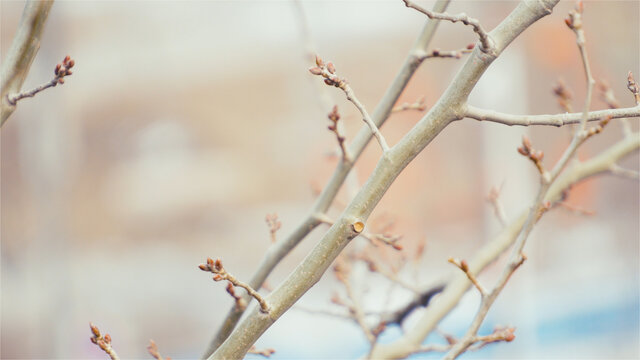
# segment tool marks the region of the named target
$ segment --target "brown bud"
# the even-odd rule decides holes
[[[59,79],[58,80],[59,85],[60,84],[64,84],[64,80],[65,79],[61,78]]]
[[[219,258],[215,260],[215,269],[218,270],[222,269],[223,267],[220,259]]]
[[[517,149],[520,154],[524,156],[528,156],[529,155],[528,151],[527,151],[522,147],[518,147]]]
[[[440,55],[440,51],[439,49],[435,49],[432,51],[432,55],[434,56],[438,56]]]
[[[112,343],[111,342],[111,338],[109,334],[105,334],[104,339],[104,341],[108,344]]]
[[[61,64],[57,64],[55,68],[54,73],[56,75],[58,75],[59,72],[61,67]]]
[[[72,73],[70,70],[66,72],[66,76],[68,76],[72,75]]]
[[[65,64],[70,61],[70,56],[68,55],[63,59],[63,63],[65,63]]]
[[[207,266],[204,264],[200,264],[198,267],[199,269],[205,271],[207,270]]]
[[[310,67],[309,70],[313,75],[321,75],[323,70],[318,67]]]
[[[100,337],[100,332],[99,330],[94,324],[90,323],[90,328],[92,332],[93,335],[97,337]]]
[[[219,274],[217,274],[213,276],[213,280],[217,282],[218,281],[224,280],[223,279],[223,277]]]
[[[571,29],[573,29],[573,22],[571,17],[568,17],[564,19],[566,25]]]
[[[468,262],[467,264],[466,260],[462,260],[460,263],[460,267],[464,272],[468,272],[469,271]]]
[[[70,68],[71,68],[75,65],[75,61],[74,60],[70,60],[67,67]]]
[[[334,86],[335,84],[332,80],[328,79],[324,79],[325,84],[326,84],[330,86]]]
[[[332,74],[336,73],[335,72],[335,65],[334,67],[333,63],[329,62],[327,65],[327,70]]]
[[[315,60],[316,64],[318,67],[322,67],[324,66],[324,62],[323,61],[319,56],[320,55],[316,55]]]
[[[207,258],[207,263],[208,267],[213,268],[214,264],[214,260],[211,258]]]

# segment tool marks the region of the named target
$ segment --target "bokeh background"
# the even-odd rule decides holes
[[[1,301],[1,358],[105,358],[89,340],[89,320],[112,335],[114,347],[123,358],[149,358],[144,347],[152,337],[164,355],[180,358],[198,358],[232,303],[221,285],[195,267],[208,256],[222,258],[227,269],[242,279],[249,278],[270,242],[264,216],[277,211],[283,224],[278,236],[284,236],[303,219],[315,199],[313,189],[324,186],[336,163],[334,136],[326,129],[329,107],[339,105],[349,139],[363,124],[343,95],[308,73],[310,48],[332,61],[371,111],[397,71],[426,19],[398,1],[139,2],[59,1],[51,11],[40,50],[23,88],[29,89],[52,78],[54,65],[69,53],[76,61],[74,74],[65,84],[23,101],[1,131]],[[530,259],[512,279],[485,322],[484,333],[497,324],[517,326],[515,342],[490,346],[466,357],[519,358],[639,358],[639,345],[639,191],[637,181],[604,175],[573,188],[568,202],[596,213],[588,217],[559,209],[544,216],[525,249]],[[564,128],[512,128],[466,120],[451,124],[399,177],[370,218],[369,228],[392,218],[409,256],[423,240],[427,245],[422,261],[401,276],[417,285],[428,284],[456,270],[445,260],[450,257],[468,258],[501,229],[485,197],[492,186],[502,187],[501,200],[510,219],[526,208],[537,191],[536,169],[516,152],[523,133],[529,135],[551,165],[569,142],[570,131]],[[562,21],[574,3],[561,2],[552,15],[533,25],[494,63],[473,92],[469,103],[510,113],[560,113],[550,88],[562,77],[573,93],[575,109],[583,104],[585,83],[574,36]],[[636,1],[587,1],[584,18],[594,76],[609,83],[624,107],[634,104],[626,88],[626,71],[640,74],[640,4]],[[366,352],[366,340],[354,323],[293,309],[265,333],[257,346],[276,348],[275,358],[356,358]],[[424,62],[399,101],[412,102],[424,94],[428,106],[433,105],[464,60],[436,59]],[[449,12],[467,12],[490,30],[518,4],[513,1],[453,1]],[[366,180],[380,154],[375,142],[368,147],[331,214],[335,217],[352,192]],[[476,40],[472,31],[459,24],[442,23],[430,48],[459,49]],[[455,335],[463,334],[479,303],[478,295],[470,291],[439,329]],[[300,300],[304,308],[342,310],[330,304],[331,292],[342,290],[330,274]],[[1,1],[1,52],[8,50],[24,5],[22,1]],[[319,227],[275,270],[268,283],[278,285],[327,229]],[[418,111],[394,114],[381,130],[393,145],[423,116]],[[584,160],[622,138],[621,125],[616,121],[579,152]],[[389,289],[383,279],[364,273],[358,286],[367,307],[380,305],[376,295]],[[620,165],[638,170],[638,156],[633,154]],[[480,278],[490,282],[501,270],[495,265]],[[392,341],[401,330],[392,327],[380,341]],[[399,304],[408,295],[397,289],[390,305]],[[606,108],[597,93],[592,108]],[[436,333],[428,341],[443,342]]]

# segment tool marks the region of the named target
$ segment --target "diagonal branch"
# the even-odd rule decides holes
[[[0,106],[1,110],[0,121],[0,126],[2,126],[15,109],[15,104],[12,105],[7,98],[7,94],[19,93],[33,61],[39,49],[44,26],[54,1],[42,1],[32,0],[27,2],[15,36],[12,43],[2,64],[1,72],[0,95]]]
[[[346,245],[361,231],[364,223],[393,182],[402,171],[446,126],[459,117],[463,106],[478,80],[496,58],[512,41],[532,24],[549,13],[559,0],[524,0],[510,15],[490,33],[496,44],[495,55],[478,50],[474,50],[439,100],[421,120],[392,148],[381,158],[372,174],[353,200],[315,247],[278,288],[266,297],[272,306],[269,318],[264,316],[255,310],[245,318],[223,344],[212,354],[211,359],[241,358],[255,341],[307,291],[317,282]],[[375,353],[372,358],[378,358]]]
[[[284,257],[313,230],[322,223],[321,218],[331,205],[335,198],[342,184],[372,137],[368,127],[363,127],[351,142],[348,151],[352,158],[351,162],[340,162],[327,184],[324,188],[306,217],[287,237],[280,240],[268,249],[266,253],[248,284],[254,288],[260,288],[271,272]],[[403,64],[370,117],[379,128],[387,120],[395,104],[411,78],[424,60],[422,57],[429,45],[439,25],[439,21],[427,21],[427,22],[408,54]],[[204,357],[211,355],[227,338],[240,320],[244,310],[234,306],[229,312],[207,348]],[[434,6],[434,11],[442,12],[446,10],[450,0],[438,0]],[[246,294],[245,299],[251,299]]]

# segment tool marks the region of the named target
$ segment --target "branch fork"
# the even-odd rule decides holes
[[[57,64],[54,70],[55,77],[50,81],[35,88],[31,90],[14,94],[7,94],[7,100],[11,105],[15,106],[19,100],[29,97],[34,97],[38,93],[48,88],[57,86],[59,84],[64,84],[64,77],[72,75],[72,71],[70,69],[75,65],[75,61],[67,55],[62,62]]]

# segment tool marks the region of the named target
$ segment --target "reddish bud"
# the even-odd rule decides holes
[[[213,268],[214,264],[214,263],[213,259],[209,258],[207,258],[207,261],[206,259],[208,267]]]
[[[61,78],[59,79],[58,80],[59,85],[60,84],[64,84],[64,80],[65,79]]]
[[[522,147],[518,147],[517,150],[520,154],[524,156],[528,156],[528,152],[523,148]]]
[[[319,56],[320,55],[316,55],[315,60],[316,64],[318,67],[322,67],[324,66],[324,62],[323,61]]]
[[[327,65],[327,70],[332,74],[336,73],[335,72],[335,67],[330,61]]]
[[[323,70],[318,67],[310,67],[309,70],[313,75],[321,75]]]
[[[566,19],[564,20],[566,25],[571,29],[573,29],[573,22],[571,18],[570,17],[566,17],[568,18],[564,18]]]
[[[205,271],[207,270],[207,266],[204,264],[200,264],[198,267],[199,269]]]
[[[465,272],[468,272],[469,271],[468,262],[467,264],[466,260],[462,260],[460,264],[460,268]]]
[[[470,50],[474,49],[475,45],[476,44],[473,43],[469,44],[466,46],[466,49]]]
[[[112,343],[111,342],[111,338],[109,334],[105,334],[104,339],[104,341],[108,344]]]
[[[74,60],[70,60],[67,67],[70,68],[71,68],[75,65],[75,61]]]
[[[215,269],[217,269],[218,270],[223,268],[222,264],[220,259],[219,258],[215,260]]]
[[[68,76],[72,75],[72,73],[70,70],[66,72],[67,77]]]
[[[218,281],[220,281],[224,278],[219,274],[217,274],[213,276],[213,280],[217,282]]]
[[[334,86],[335,84],[332,80],[328,79],[324,79],[325,84],[326,84],[330,86]]]
[[[61,67],[61,64],[57,64],[55,68],[54,73],[56,75],[58,75],[59,72]]]
[[[439,49],[435,49],[432,51],[432,55],[434,56],[438,56],[440,55],[440,51]]]
[[[65,63],[65,64],[70,61],[70,56],[68,55],[63,59],[63,63]]]
[[[403,246],[400,244],[393,243],[392,246],[395,250],[399,250],[399,251],[403,249]]]
[[[94,324],[90,323],[90,328],[92,332],[93,335],[97,337],[100,337],[100,332],[99,330]]]

